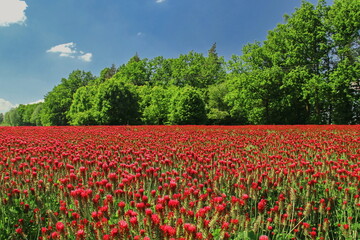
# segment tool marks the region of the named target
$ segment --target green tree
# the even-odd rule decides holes
[[[228,82],[230,91],[226,97],[228,104],[232,107],[231,114],[244,115],[249,123],[264,124],[285,124],[324,123],[328,121],[330,101],[329,94],[329,78],[330,64],[329,57],[330,49],[327,31],[328,27],[324,20],[327,15],[328,9],[324,1],[320,1],[316,7],[310,3],[304,1],[301,6],[290,16],[285,16],[286,24],[280,24],[268,34],[267,39],[262,43],[249,44],[243,48],[243,54],[240,59],[232,58],[229,65],[232,71],[230,76],[234,78]]]
[[[226,76],[225,65],[224,59],[223,58],[218,56],[216,49],[216,43],[214,43],[208,52],[208,55],[205,60],[205,64],[203,67],[203,71],[202,75],[204,84],[207,87],[211,85],[219,83],[224,81]]]
[[[6,113],[5,112],[4,123],[11,126],[32,126],[41,125],[40,121],[37,122],[34,118],[34,112],[37,111],[37,118],[39,121],[40,115],[40,109],[37,107],[42,106],[42,103],[36,103],[34,104],[25,104],[27,105],[22,104],[12,109]]]
[[[35,124],[31,121],[31,117],[32,117],[34,111],[38,104],[28,104],[26,105],[22,105],[24,109],[22,116],[22,125],[27,126],[34,126]]]
[[[208,109],[207,118],[209,119],[209,123],[214,124],[231,124],[233,120],[231,119],[230,114],[230,108],[226,102],[224,96],[226,96],[229,92],[228,87],[226,83],[219,83],[221,84],[217,84],[209,86],[208,90],[208,94],[207,109]]]
[[[233,118],[240,122],[252,124],[276,124],[281,122],[282,110],[283,105],[281,95],[280,85],[281,85],[282,72],[279,68],[273,67],[242,74],[232,80],[232,82],[229,86],[230,91],[225,100],[231,108],[230,113]]]
[[[230,75],[231,78],[227,81],[229,88],[229,92],[225,97],[225,101],[230,107],[230,113],[232,118],[245,123],[256,124],[273,124],[279,122],[281,113],[283,111],[282,92],[281,88],[283,75],[283,72],[281,68],[273,64],[271,57],[271,53],[266,47],[261,45],[261,43],[258,42],[246,45],[243,49],[242,63],[243,69],[240,73],[235,72]]]
[[[139,98],[133,86],[118,80],[114,78],[112,78],[100,85],[97,92],[96,96],[94,100],[94,106],[96,117],[97,123],[104,125],[117,125],[134,124],[138,124],[140,119],[139,106]]]
[[[2,113],[0,113],[0,125],[3,123],[4,119],[4,114]]]
[[[24,117],[26,109],[27,108],[26,105],[22,104],[20,104],[20,105],[15,108],[14,108],[17,113],[19,117],[19,121],[18,122],[15,126],[23,126],[28,124],[24,122]]]
[[[43,103],[41,102],[39,103],[37,103],[35,109],[34,107],[34,111],[33,111],[30,119],[30,123],[34,126],[40,126],[42,125],[41,120],[41,112],[43,107]]]
[[[67,116],[71,125],[97,125],[96,117],[96,113],[94,107],[95,103],[94,98],[97,92],[98,85],[88,85],[79,88],[73,96],[73,100],[69,111]]]
[[[295,72],[297,73],[299,68],[302,69],[302,73],[304,82],[299,81],[294,84],[288,84],[291,94],[292,90],[301,87],[303,90],[301,95],[303,104],[294,102],[303,107],[304,103],[308,118],[307,122],[319,124],[327,123],[331,120],[328,118],[330,105],[329,98],[328,77],[330,69],[330,61],[329,56],[331,49],[328,36],[328,26],[326,25],[325,18],[328,14],[328,8],[325,1],[320,1],[316,7],[309,2],[303,2],[301,8],[297,10],[289,20],[289,30],[290,40],[289,49],[291,60],[291,64],[295,64]]]
[[[338,63],[336,67],[330,75],[330,82],[332,106],[332,110],[331,114],[332,119],[332,123],[337,124],[341,124],[360,123],[358,118],[360,109],[358,104],[360,100],[359,89],[351,87],[353,86],[351,85],[360,86],[360,64],[358,63],[349,64],[350,59],[346,58]]]
[[[168,119],[170,102],[171,96],[175,92],[179,90],[175,87],[171,87],[167,89],[161,86],[155,86],[151,89],[147,88],[142,89],[143,95],[142,100],[143,98],[142,105],[142,119],[143,123],[147,124],[160,125],[168,123]]]
[[[44,105],[41,114],[41,121],[44,126],[53,126],[68,125],[68,120],[66,114],[69,109],[72,102],[72,95],[70,91],[63,85],[61,84],[54,87],[50,92],[46,94],[44,100]]]
[[[68,125],[69,123],[67,116],[69,110],[72,103],[74,93],[76,92],[78,88],[88,85],[92,81],[96,78],[89,72],[79,71],[81,70],[76,70],[71,73],[67,79],[62,79],[61,83],[53,88],[44,98],[44,103],[41,117],[43,125],[49,126],[54,125]]]
[[[206,88],[206,82],[203,76],[203,68],[205,64],[205,58],[202,53],[197,53],[192,51],[187,54],[181,55],[177,58],[173,60],[171,65],[172,69],[172,75],[171,84],[180,87],[184,87],[187,85],[198,88]]]
[[[304,0],[294,13],[284,17],[284,23],[278,25],[269,32],[265,41],[248,44],[243,47],[241,56],[233,55],[225,65],[223,57],[218,56],[216,42],[208,51],[207,56],[193,51],[172,59],[166,59],[160,56],[150,60],[142,59],[136,54],[128,62],[117,69],[114,65],[101,71],[99,78],[95,79],[92,75],[78,70],[72,73],[45,96],[45,102],[40,107],[22,105],[4,116],[6,122],[13,124],[37,124],[32,115],[41,116],[41,120],[44,125],[66,125],[70,123],[74,125],[103,124],[136,124],[140,119],[147,124],[200,124],[204,123],[217,124],[313,124],[335,123],[339,124],[360,123],[360,46],[360,2],[356,0],[334,0],[333,6],[328,6],[324,0],[319,0],[317,6]]]
[[[169,116],[169,120],[170,124],[178,124],[182,125],[197,124],[205,124],[207,120],[205,105],[200,93],[193,87],[187,86],[178,91],[171,100]]]
[[[100,72],[100,76],[94,81],[94,84],[100,84],[113,77],[118,71],[118,70],[114,64],[111,64],[113,65],[109,68],[105,68]],[[91,84],[90,82],[89,84]]]
[[[351,87],[354,85],[359,85],[360,73],[360,61],[359,57],[360,47],[359,43],[360,41],[360,2],[355,0],[335,0],[330,9],[327,20],[330,27],[330,33],[333,45],[332,62],[333,69],[330,75],[330,82],[332,111],[331,112],[332,122],[337,124],[360,123],[358,118],[359,114],[359,104],[360,100],[359,91]]]
[[[18,110],[18,108],[12,108],[12,109],[5,113],[4,119],[4,123],[7,125],[12,126],[21,126],[22,124],[22,118]]]
[[[331,49],[327,33],[328,27],[325,22],[328,11],[325,1],[320,1],[316,7],[309,2],[303,1],[302,5],[290,16],[288,16],[286,24],[281,24],[274,30],[270,32],[265,43],[272,53],[272,62],[276,65],[281,67],[285,73],[282,86],[284,98],[287,108],[282,115],[288,117],[288,123],[324,123],[328,121],[329,104],[328,75],[330,68],[329,54]]]
[[[115,78],[137,86],[145,85],[149,84],[150,72],[148,68],[148,66],[147,59],[140,59],[137,53],[136,55],[131,58],[126,64],[120,67],[118,71],[115,75]]]
[[[150,79],[150,84],[148,85],[155,86],[153,85],[162,86],[167,86],[170,84],[170,80],[172,77],[172,65],[173,59],[165,59],[164,57],[160,56],[150,60],[149,61],[148,65],[149,63]]]

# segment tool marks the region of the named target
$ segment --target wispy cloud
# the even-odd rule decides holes
[[[80,59],[86,62],[91,62],[92,58],[92,53],[84,53],[78,57]]]
[[[162,3],[166,1],[167,0],[156,0],[156,3]]]
[[[57,53],[61,57],[77,58],[78,59],[87,62],[91,62],[92,58],[92,53],[86,53],[82,51],[78,51],[76,48],[76,44],[72,42],[68,43],[66,43],[57,45],[52,47],[48,50],[46,51],[49,53]]]
[[[12,109],[13,108],[15,108],[19,106],[18,104],[14,104],[9,101],[6,100],[2,98],[0,98],[0,113],[5,113]],[[44,99],[41,99],[39,100],[25,104],[24,105],[40,103],[44,102]]]
[[[27,5],[25,1],[17,0],[0,0],[0,27],[6,27],[10,25],[11,24],[23,24],[26,20],[26,18],[25,11],[28,5]]]
[[[75,45],[73,42],[69,42],[71,43],[60,44],[53,47],[46,51],[49,53],[60,53],[58,54],[62,57],[69,57],[73,58],[75,57],[74,55],[76,54]]]
[[[29,104],[33,104],[42,103],[44,102],[44,99],[41,99],[33,102],[27,103]],[[26,104],[26,105],[27,105],[27,104]]]
[[[13,108],[17,106],[8,101],[4,99],[0,98],[0,113],[4,113],[8,111],[12,108]]]

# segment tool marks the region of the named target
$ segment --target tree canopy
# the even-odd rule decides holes
[[[265,41],[249,43],[243,47],[241,55],[234,55],[227,61],[217,53],[217,43],[213,44],[206,54],[191,51],[176,58],[166,58],[159,56],[152,59],[141,58],[137,53],[126,63],[117,68],[113,65],[102,70],[98,78],[91,73],[77,70],[64,79],[45,96],[44,103],[33,105],[20,105],[3,115],[5,125],[75,125],[124,124],[360,124],[360,2],[356,0],[335,0],[331,6],[323,0],[319,0],[316,5],[306,1],[290,15],[284,15],[284,22],[269,31]]]

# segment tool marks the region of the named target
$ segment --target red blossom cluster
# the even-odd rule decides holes
[[[360,239],[360,191],[359,187],[360,173],[360,126],[256,126],[229,127],[211,126],[124,126],[118,127],[98,126],[94,127],[0,127],[0,203],[1,207],[0,222],[4,228],[0,233],[0,239],[152,239],[263,239]]]

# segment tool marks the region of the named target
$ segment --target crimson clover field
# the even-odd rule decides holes
[[[131,126],[101,126],[97,127],[0,127],[0,239],[169,239],[359,239],[360,225],[360,126]]]

